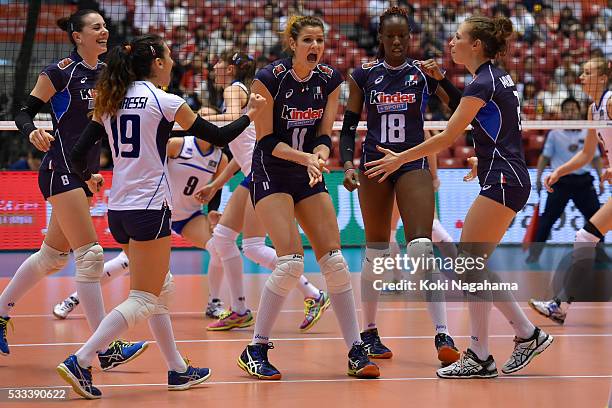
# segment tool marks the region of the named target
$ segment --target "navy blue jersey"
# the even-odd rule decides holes
[[[69,158],[71,150],[90,120],[87,114],[93,109],[94,99],[94,89],[98,77],[105,64],[98,62],[95,67],[89,67],[75,50],[70,56],[48,66],[42,71],[41,75],[45,75],[51,80],[56,92],[51,98],[53,130],[52,134],[55,138],[41,165],[42,169],[51,169],[70,172],[70,165]],[[99,169],[100,144],[98,145],[88,153],[88,166],[95,174]]]
[[[402,66],[392,67],[383,61],[375,61],[365,64],[353,71],[352,77],[363,93],[367,114],[367,120],[368,128],[364,145],[364,158],[366,162],[377,159],[382,155],[377,151],[376,146],[381,146],[396,152],[408,150],[424,141],[424,114],[429,97],[437,91],[438,81],[426,75],[414,64],[414,60],[408,58]]]
[[[489,185],[503,183],[512,186],[530,186],[530,180],[524,156],[520,117],[520,105],[518,93],[514,83],[508,73],[494,66],[490,61],[478,67],[473,81],[464,88],[463,97],[474,97],[482,100],[486,103],[478,112],[475,119],[472,123],[476,154],[478,158],[478,174],[480,185]]]
[[[319,64],[306,79],[300,80],[293,71],[291,57],[271,63],[257,72],[255,79],[261,81],[273,97],[274,101],[273,126],[273,132],[277,138],[295,149],[312,153],[313,149],[312,140],[317,136],[317,129],[323,117],[329,94],[338,88],[343,80],[339,71],[325,64]],[[306,167],[273,156],[260,150],[256,146],[253,158],[253,170],[278,171],[286,174],[287,169],[298,169],[306,175]]]

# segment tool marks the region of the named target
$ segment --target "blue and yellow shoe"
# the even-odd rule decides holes
[[[102,370],[107,371],[112,369],[122,364],[124,364],[134,359],[144,352],[148,347],[148,342],[144,341],[133,343],[120,340],[116,340],[110,344],[108,349],[102,353],[98,353],[98,357]]]
[[[308,297],[304,299],[304,311],[305,315],[304,319],[299,328],[303,332],[307,331],[315,325],[321,317],[325,311],[329,308],[330,304],[330,299],[328,294],[324,291],[320,291],[319,299]]]
[[[377,328],[372,328],[361,333],[361,339],[369,357],[376,359],[390,359],[393,355],[390,349],[385,346],[381,341],[378,332]]]
[[[10,317],[6,316],[7,317],[0,317],[0,355],[9,355],[10,353],[9,347],[7,339],[7,327],[10,325],[12,329],[14,324],[10,321]]]
[[[360,378],[376,378],[380,376],[380,371],[377,365],[371,362],[368,357],[368,354],[363,344],[354,343],[348,355],[348,375]]]
[[[238,366],[252,376],[256,377],[263,380],[281,380],[281,373],[269,362],[267,354],[268,350],[274,348],[273,343],[270,342],[266,344],[260,343],[251,345],[250,343],[242,353],[237,362]]]
[[[74,391],[81,396],[87,399],[99,399],[102,394],[100,390],[94,386],[92,382],[91,367],[84,368],[79,365],[75,355],[70,355],[64,362],[58,365],[56,369],[58,373],[67,383],[71,385]]]
[[[441,362],[442,366],[445,367],[459,360],[461,356],[460,352],[455,346],[454,341],[451,336],[444,333],[438,333],[435,337],[434,341],[438,356],[438,358]]]
[[[211,375],[211,370],[208,368],[198,368],[190,365],[190,361],[186,358],[184,358],[187,368],[185,372],[168,371],[168,390],[177,391],[186,390],[207,380]]]

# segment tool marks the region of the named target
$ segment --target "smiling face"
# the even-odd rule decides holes
[[[469,34],[469,24],[465,23],[459,24],[459,26],[455,35],[449,43],[451,55],[454,62],[458,64],[465,64],[473,54],[475,45]]]
[[[289,39],[289,45],[294,54],[295,61],[306,66],[311,70],[316,67],[323,55],[324,49],[324,33],[322,28],[318,26],[304,26],[299,33],[296,40],[292,38]]]
[[[385,59],[390,65],[395,66],[401,65],[407,57],[410,37],[410,30],[407,22],[405,18],[398,16],[391,16],[384,20],[379,36],[379,42],[384,47],[385,55]]]
[[[83,21],[84,25],[82,31],[73,33],[73,38],[77,44],[77,48],[90,51],[95,50],[99,56],[107,51],[107,42],[109,35],[105,22],[101,15],[95,13],[91,13],[83,16]]]

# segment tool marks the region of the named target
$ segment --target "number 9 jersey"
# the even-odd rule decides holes
[[[150,81],[135,81],[128,89],[125,97],[115,115],[111,117],[105,115],[102,119],[109,141],[114,161],[113,179],[108,206],[109,210],[160,210],[166,205],[171,208],[172,201],[167,169],[166,145],[173,127],[177,110],[185,103],[184,99],[176,95],[169,94],[157,88]]]
[[[364,64],[360,67],[355,69],[351,75],[356,84],[362,91],[367,113],[367,132],[361,160],[361,169],[364,170],[364,164],[380,158],[384,155],[375,148],[380,146],[396,152],[402,152],[424,142],[424,114],[429,97],[436,92],[438,84],[436,80],[426,75],[414,64],[414,60],[408,58],[403,64],[397,67],[392,67],[384,61],[375,61]],[[426,157],[413,162],[404,164],[401,168],[401,172],[428,167]]]

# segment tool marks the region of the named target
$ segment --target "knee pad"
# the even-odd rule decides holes
[[[411,267],[410,274],[421,276],[432,271],[435,267],[434,262],[433,244],[431,240],[427,238],[416,238],[409,242],[407,246],[407,254]]]
[[[274,293],[280,296],[286,297],[289,293],[296,285],[304,271],[304,263],[303,256],[299,254],[293,254],[279,257],[276,266],[267,280],[265,286]]]
[[[104,263],[103,248],[96,242],[94,243],[88,244],[78,248],[74,251],[76,267],[76,273],[75,280],[78,282],[99,282],[103,273]]]
[[[172,273],[168,272],[165,279],[162,289],[158,297],[157,304],[152,314],[169,314],[169,306],[175,291],[175,286]]]
[[[240,251],[236,243],[236,240],[238,236],[238,232],[235,231],[218,223],[213,232],[213,236],[211,239],[219,257],[222,260],[231,259],[235,257],[240,257]]]
[[[453,242],[452,238],[444,228],[438,219],[434,219],[432,226],[432,241],[435,242]]]
[[[40,250],[31,256],[32,261],[36,264],[36,269],[41,276],[55,274],[64,268],[68,262],[70,253],[59,251],[49,246],[43,241]]]
[[[352,289],[348,267],[344,259],[340,250],[332,250],[318,261],[323,275],[325,278],[329,294],[340,294],[348,291]]]
[[[134,327],[139,322],[148,319],[154,311],[157,303],[158,297],[150,293],[137,290],[130,290],[128,298],[122,303],[115,307],[115,309],[122,314],[130,329]]]
[[[575,242],[592,243],[597,243],[603,238],[603,234],[599,231],[597,227],[593,225],[589,220],[583,228],[577,231],[575,238]]]
[[[391,256],[389,247],[380,249],[376,248],[366,247],[364,260],[362,268],[361,281],[373,282],[381,278],[385,272],[391,271],[391,267],[389,270],[385,264],[385,260]]]
[[[242,250],[245,256],[252,261],[268,269],[272,270],[276,267],[277,259],[278,259],[274,250],[265,244],[265,237],[255,237],[251,238],[247,238],[242,240]]]

